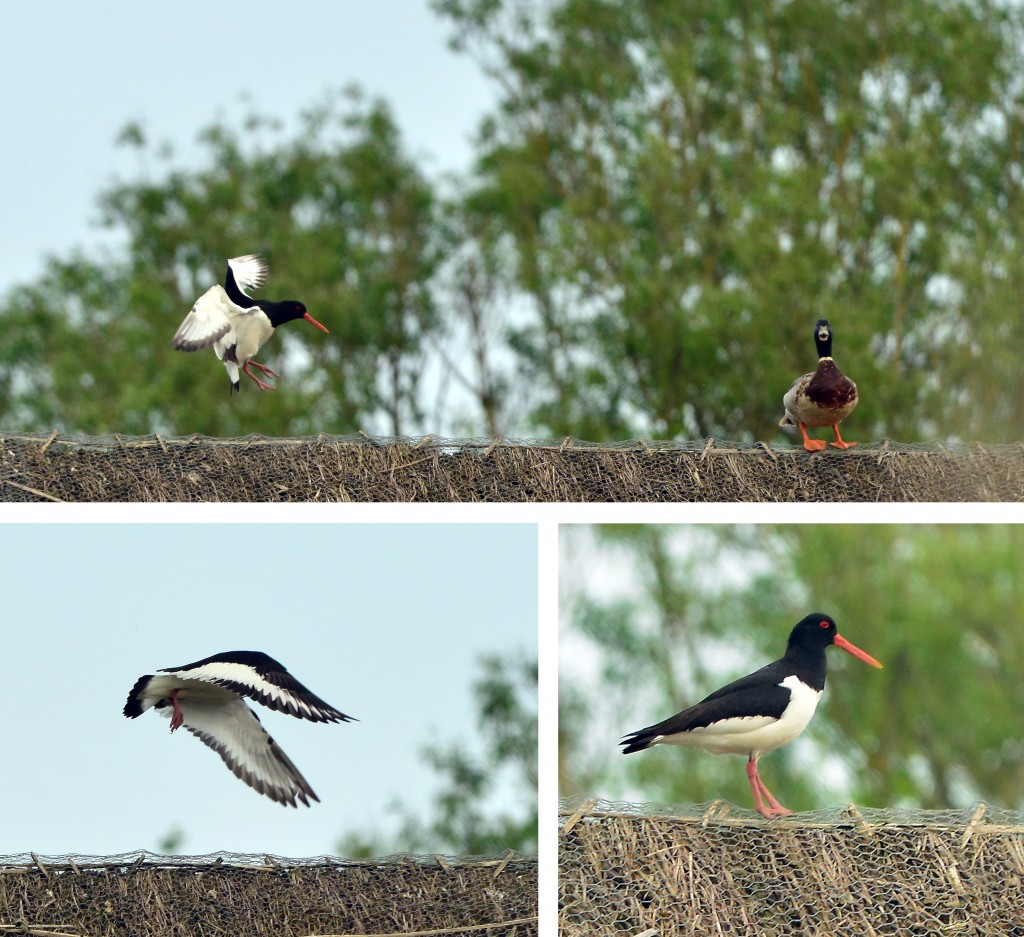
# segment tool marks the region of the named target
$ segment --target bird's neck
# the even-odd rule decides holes
[[[820,690],[824,689],[827,668],[826,661],[825,648],[817,647],[812,649],[795,647],[788,650],[785,658],[788,664],[792,665],[801,678],[815,689]]]
[[[225,291],[232,303],[244,309],[248,309],[254,305],[254,301],[241,290],[236,281],[234,272],[229,264],[225,281]]]

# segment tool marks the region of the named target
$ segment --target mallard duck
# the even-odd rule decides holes
[[[838,426],[858,405],[858,393],[856,384],[842,373],[833,361],[831,350],[833,334],[828,320],[822,319],[816,323],[814,336],[819,358],[817,370],[802,376],[794,382],[783,398],[785,413],[779,426],[798,425],[804,438],[804,448],[808,451],[825,450],[826,444],[824,440],[809,438],[805,427],[832,426],[836,440],[829,444],[843,450],[855,446],[857,442],[846,442],[841,438]]]

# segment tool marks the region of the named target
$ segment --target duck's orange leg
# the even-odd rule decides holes
[[[838,424],[834,424],[832,427],[836,438],[834,442],[829,444],[833,446],[844,450],[858,445],[858,442],[845,442],[840,435]]]
[[[798,425],[803,436],[805,450],[813,452],[825,449],[826,445],[825,441],[810,438],[807,433],[805,424],[801,422]]]

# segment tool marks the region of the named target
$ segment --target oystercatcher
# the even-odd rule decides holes
[[[190,352],[213,346],[216,355],[223,362],[232,381],[231,394],[240,391],[239,368],[263,390],[275,390],[249,370],[254,366],[265,375],[281,377],[276,371],[254,360],[254,356],[281,324],[302,318],[326,333],[330,331],[308,313],[304,304],[294,300],[275,302],[253,299],[244,291],[260,288],[268,275],[268,267],[263,256],[252,254],[228,259],[225,286],[213,286],[199,298],[174,335],[172,345],[175,349]]]
[[[761,755],[791,742],[806,728],[822,695],[826,678],[826,647],[834,644],[876,668],[882,664],[838,634],[834,619],[822,613],[813,613],[801,620],[790,633],[785,655],[780,659],[716,691],[697,704],[660,723],[629,734],[621,741],[624,755],[662,744],[700,747],[717,754],[743,754],[748,756],[747,773],[757,811],[767,817],[793,813],[778,802],[768,790],[758,773],[758,761]]]
[[[245,696],[277,711],[315,722],[344,722],[357,721],[321,700],[291,676],[283,665],[262,652],[236,651],[217,654],[184,666],[160,670],[157,675],[140,676],[129,695],[123,711],[126,717],[135,718],[151,707],[171,718],[171,732],[182,726],[219,754],[230,770],[250,787],[284,805],[297,806],[296,799],[310,807],[307,797],[320,801],[301,773],[263,728],[257,715],[241,699]]]
[[[836,440],[829,444],[843,450],[855,446],[857,442],[846,442],[841,438],[838,424],[852,413],[858,402],[857,385],[841,372],[831,356],[833,334],[828,320],[822,319],[815,324],[814,336],[819,358],[817,370],[798,378],[783,397],[785,412],[779,426],[798,425],[803,436],[806,451],[825,450],[825,440],[809,438],[806,426],[818,427],[831,426]]]

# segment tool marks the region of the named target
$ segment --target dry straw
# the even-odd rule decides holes
[[[46,937],[154,937],[220,935],[227,937],[370,937],[423,937],[427,935],[535,937],[537,933],[537,859],[513,854],[493,858],[397,857],[363,862],[331,859],[285,860],[273,857],[219,856],[172,858],[140,854],[105,858],[16,856],[0,857],[0,933]]]
[[[0,501],[248,502],[257,501],[465,502],[892,501],[1014,501],[1024,499],[1024,445],[865,444],[845,452],[806,453],[802,448],[734,444],[711,439],[698,442],[658,442],[639,440],[597,446],[568,438],[558,442],[373,438],[362,434],[281,439],[254,436],[240,439],[194,437],[71,437],[51,432],[0,437]]]
[[[563,803],[559,834],[560,936],[565,937],[613,935],[757,935],[763,937],[798,935],[954,935],[964,937],[1024,934],[1024,815],[980,805],[965,811],[861,810],[851,807],[769,820],[724,803],[672,808],[576,801]]]

